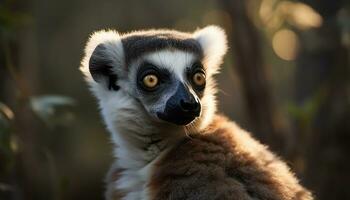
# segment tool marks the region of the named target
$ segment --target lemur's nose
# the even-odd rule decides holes
[[[193,112],[197,113],[199,111],[200,107],[200,103],[194,98],[191,98],[187,99],[181,99],[180,101],[180,105],[182,110],[188,112]]]
[[[162,112],[158,112],[157,115],[160,119],[173,123],[177,125],[186,125],[193,121],[195,118],[200,116],[201,110],[201,105],[199,100],[195,95],[190,92],[188,87],[182,83],[180,83],[177,88],[175,93],[167,100],[164,111]]]

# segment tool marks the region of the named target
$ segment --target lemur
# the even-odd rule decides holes
[[[216,105],[215,94],[217,90],[212,76],[217,73],[227,49],[226,33],[218,26],[208,26],[190,33],[164,29],[138,31],[122,34],[112,30],[104,30],[93,33],[87,43],[80,68],[92,92],[96,97],[106,126],[110,133],[114,148],[115,161],[107,175],[105,199],[110,200],[120,199],[125,200],[228,200],[313,200],[312,194],[302,186],[286,164],[244,130],[225,117],[216,113]]]

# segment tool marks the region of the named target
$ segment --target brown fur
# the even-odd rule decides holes
[[[298,181],[285,164],[262,145],[251,137],[250,135],[225,118],[218,115],[211,125],[204,132],[193,134],[183,140],[178,144],[161,160],[156,165],[149,185],[151,193],[152,199],[158,200],[173,199],[210,200],[224,200],[228,199],[239,200],[312,200],[311,194],[298,183]]]
[[[115,184],[115,182],[119,179],[120,175],[123,170],[119,169],[114,163],[107,174],[105,182],[106,182],[106,188],[105,195],[105,199],[112,200],[117,200],[121,199],[125,196],[125,192],[121,191],[116,189]]]

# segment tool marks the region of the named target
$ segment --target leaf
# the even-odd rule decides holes
[[[304,124],[308,124],[312,123],[318,112],[328,93],[326,88],[321,88],[318,90],[312,95],[308,98],[300,105],[298,105],[294,103],[289,103],[287,107],[288,112],[296,119],[303,122]]]
[[[7,148],[9,143],[10,133],[10,123],[12,119],[13,121],[14,115],[12,111],[9,107],[4,104],[0,102],[0,148],[3,147]]]
[[[32,109],[37,115],[42,120],[49,126],[65,125],[66,124],[71,121],[74,117],[73,113],[67,108],[70,108],[75,105],[75,100],[69,97],[56,95],[43,95],[45,96],[40,96],[32,97],[30,100],[30,104]]]
[[[0,102],[0,112],[9,120],[13,120],[14,116],[14,114],[10,108],[6,105]]]
[[[0,171],[4,171],[6,167],[7,170],[11,163],[12,154],[13,152],[11,146],[11,120],[13,120],[14,116],[13,112],[12,111],[9,107],[4,104],[0,102],[0,157],[2,157],[4,163],[3,166],[0,166]]]
[[[0,113],[0,149],[9,149],[10,128],[9,121],[5,118],[3,114]]]

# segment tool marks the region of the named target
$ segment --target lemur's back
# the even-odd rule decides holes
[[[241,129],[234,123],[221,116],[216,116],[212,124],[204,132],[192,134],[185,138],[176,145],[160,160],[154,164],[150,181],[148,185],[151,199],[158,200],[178,199],[205,200],[307,200],[312,199],[310,192],[299,185],[298,181],[283,162],[273,154],[264,146],[255,140],[246,132]],[[110,194],[111,199],[118,199],[123,197],[123,192],[111,189]],[[118,179],[118,170],[112,169],[113,173],[109,174],[110,181]]]

